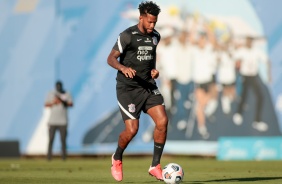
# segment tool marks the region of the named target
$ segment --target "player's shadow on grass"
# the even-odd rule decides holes
[[[276,180],[282,179],[282,177],[252,177],[248,178],[232,178],[222,179],[214,180],[198,181],[190,181],[192,182],[185,181],[181,183],[194,184],[202,184],[210,182],[248,182],[259,181]]]

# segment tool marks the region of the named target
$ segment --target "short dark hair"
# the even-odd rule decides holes
[[[158,16],[158,15],[160,12],[161,11],[159,6],[153,2],[151,1],[144,1],[146,2],[142,2],[139,4],[139,8],[138,8],[141,16],[142,15],[147,14],[147,13],[152,15],[154,16]]]
[[[62,81],[61,80],[57,80],[55,84],[57,87],[57,85],[61,85],[62,87]]]

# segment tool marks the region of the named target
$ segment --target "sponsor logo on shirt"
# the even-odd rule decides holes
[[[137,34],[138,32],[137,31],[133,31],[132,34]]]
[[[149,54],[151,52],[148,52],[153,50],[153,47],[149,46],[139,46],[138,49],[137,55],[137,59],[140,61],[148,60],[152,60],[154,58],[153,55]]]

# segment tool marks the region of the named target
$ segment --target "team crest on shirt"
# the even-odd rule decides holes
[[[129,104],[128,106],[129,112],[134,113],[136,109],[135,106],[135,104]]]
[[[159,44],[158,43],[157,37],[153,36],[155,37],[152,37],[153,41],[154,46],[155,45]]]

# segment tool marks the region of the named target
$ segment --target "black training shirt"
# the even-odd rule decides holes
[[[132,69],[136,70],[136,76],[132,79],[127,77],[120,71],[118,71],[117,76],[117,86],[131,86],[136,87],[141,86],[146,88],[150,88],[155,85],[155,81],[151,78],[151,70],[155,68],[156,62],[156,47],[160,40],[160,34],[155,30],[151,33],[147,35],[140,32],[137,25],[128,28],[120,34],[113,48],[121,53],[119,60],[121,64],[127,67],[131,67]]]

